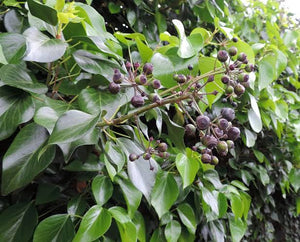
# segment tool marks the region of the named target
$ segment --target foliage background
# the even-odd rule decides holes
[[[46,1],[46,5],[37,5],[35,1],[26,1],[31,8],[15,1],[7,0],[1,3],[0,63],[0,131],[0,155],[2,162],[0,232],[0,239],[4,241],[51,241],[92,241],[96,240],[107,241],[149,241],[173,241],[177,238],[181,241],[220,241],[227,240],[238,241],[242,238],[251,241],[298,241],[300,224],[298,215],[300,211],[299,186],[300,145],[299,94],[299,51],[300,41],[299,22],[281,9],[278,2],[269,0],[267,5],[251,0],[247,8],[238,0],[230,1],[97,1],[89,2],[104,18],[87,5],[78,3],[76,13],[70,8],[66,13],[53,1]],[[126,114],[133,107],[128,104],[130,92],[110,96],[105,89],[112,80],[113,69],[118,68],[125,71],[124,59],[154,63],[154,76],[160,79],[165,86],[171,86],[170,77],[176,72],[188,74],[187,65],[193,62],[195,74],[199,68],[202,74],[208,71],[208,57],[215,57],[221,46],[217,44],[238,36],[239,41],[235,44],[239,50],[255,57],[256,71],[247,94],[238,100],[236,124],[242,128],[242,138],[236,142],[235,149],[229,156],[221,159],[219,165],[211,167],[201,163],[199,156],[190,149],[191,145],[186,138],[182,144],[185,122],[182,113],[175,108],[142,114],[140,118],[145,145],[148,134],[167,142],[171,156],[167,163],[158,159],[155,169],[163,171],[154,177],[142,167],[134,176],[130,175],[131,163],[127,163],[128,154],[141,148],[136,136],[138,127],[132,119],[122,127],[108,128],[101,132],[95,126],[99,121],[97,113],[109,118],[121,103],[120,115]],[[178,49],[183,41],[172,19],[180,19],[189,38],[198,27],[202,40],[198,46],[193,46],[196,55],[186,59],[165,50],[166,41]],[[56,38],[55,32],[66,16],[62,14],[57,21],[57,11],[67,14],[67,25],[63,29],[63,35],[66,42]],[[189,164],[198,174],[181,175],[179,161]],[[211,107],[201,107],[212,113],[218,113],[223,105],[217,97]],[[174,67],[171,73],[166,73],[166,62]],[[155,186],[142,188],[139,184],[148,182]],[[126,134],[132,139],[120,138],[118,133]],[[164,62],[156,58],[158,53],[165,57]],[[182,181],[193,180],[183,188]],[[162,33],[169,31],[172,38]],[[45,43],[37,45],[42,38]]]

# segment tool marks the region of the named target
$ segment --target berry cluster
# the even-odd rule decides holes
[[[152,157],[153,156],[157,156],[162,158],[165,159],[169,158],[170,154],[167,152],[168,146],[165,142],[162,142],[159,140],[154,141],[153,137],[150,137],[148,146],[143,153],[139,154],[132,153],[129,155],[129,159],[132,163],[133,162],[141,157],[143,157],[144,160],[148,160],[150,165],[150,170],[153,170],[154,168],[151,164],[150,160]]]
[[[147,95],[139,86],[149,86],[153,88],[153,89],[157,89],[161,88],[161,84],[159,80],[152,78],[153,66],[151,63],[145,63],[142,69],[139,63],[134,63],[133,66],[130,62],[126,62],[127,75],[123,75],[118,69],[114,69],[113,80],[109,85],[109,91],[113,94],[119,93],[122,84],[124,84],[123,87],[128,87],[133,87],[135,91],[134,95],[131,99],[131,104],[135,107],[142,107],[145,103],[145,96],[152,102],[159,102],[160,99],[158,95],[154,93]]]
[[[231,108],[222,108],[219,116],[212,121],[209,116],[203,114],[196,117],[196,127],[192,124],[187,124],[185,128],[185,134],[188,136],[195,136],[198,129],[200,138],[202,145],[194,146],[193,148],[195,151],[199,149],[202,154],[201,159],[203,163],[209,163],[215,165],[219,163],[218,157],[212,154],[216,151],[218,155],[222,156],[226,156],[229,150],[230,149],[234,148],[234,141],[239,138],[240,134],[239,128],[233,126],[232,122],[235,117],[235,111]]]

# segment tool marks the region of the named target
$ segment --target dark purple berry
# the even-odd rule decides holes
[[[152,86],[154,89],[159,89],[161,86],[161,82],[159,80],[155,79],[154,81],[153,79]]]
[[[109,85],[109,90],[112,94],[116,94],[119,93],[121,87],[119,86],[121,85],[114,83],[116,82],[111,82]]]
[[[238,50],[237,49],[235,46],[233,46],[229,48],[228,52],[230,56],[235,56],[236,55]]]
[[[223,136],[224,134],[223,130],[219,129],[221,128],[216,127],[215,129],[214,127],[214,132],[217,137],[219,138]]]
[[[237,84],[234,89],[234,91],[237,96],[241,96],[245,91],[245,87],[243,85],[239,84]]]
[[[237,60],[243,62],[245,59],[246,61],[247,55],[246,54],[242,52],[242,53],[239,54],[237,58]]]
[[[134,69],[138,69],[140,67],[140,63],[136,62],[135,64],[134,62]]]
[[[148,99],[152,102],[155,103],[159,103],[160,102],[160,98],[157,94],[153,93],[152,93],[148,95]]]
[[[207,148],[212,149],[217,145],[218,140],[213,136],[209,135],[205,135],[201,140],[203,145],[205,145]]]
[[[227,51],[223,50],[220,50],[217,54],[217,59],[221,62],[226,62],[227,58],[228,60],[228,55]]]
[[[201,159],[202,163],[207,164],[211,162],[211,155],[207,154],[203,154],[201,157]]]
[[[186,76],[182,74],[178,74],[177,82],[181,84],[186,82],[187,81],[187,77]]]
[[[196,120],[197,125],[200,130],[204,130],[208,128],[210,124],[210,120],[209,117],[208,117],[204,115],[201,115],[197,117]]]
[[[144,75],[142,74],[140,75],[135,78],[135,82],[139,85],[143,85],[146,84],[147,80],[147,77]]]
[[[207,82],[213,82],[214,80],[214,75],[210,75],[207,80]]]
[[[201,150],[201,154],[207,154],[212,155],[212,150],[208,148],[203,149]]]
[[[240,132],[239,128],[235,127],[231,127],[228,131],[227,134],[229,139],[235,141],[238,137],[239,139],[240,133]]]
[[[132,153],[132,154],[129,155],[129,160],[133,162],[134,161],[138,159],[138,156],[137,155]]]
[[[234,70],[235,69],[235,65],[234,64],[230,64],[229,67],[230,70]]]
[[[238,38],[235,37],[231,40],[234,42],[238,42]]]
[[[160,157],[164,159],[165,159],[169,158],[170,154],[167,152],[159,152],[158,155]]]
[[[221,102],[223,103],[227,103],[227,98],[222,98]]]
[[[231,108],[223,108],[222,107],[221,112],[222,117],[229,121],[232,121],[235,117],[235,111]]]
[[[192,124],[187,124],[185,127],[185,135],[189,137],[194,137],[196,133],[196,127]]]
[[[232,107],[236,108],[238,105],[236,102],[231,102]]]
[[[123,77],[122,74],[120,72],[120,70],[116,69],[114,71],[113,78],[113,82],[117,84],[123,83],[122,82]]]
[[[221,118],[218,123],[218,127],[222,130],[226,130],[229,124],[227,119]]]
[[[144,105],[144,100],[142,96],[138,95],[134,96],[133,96],[131,100],[131,104],[135,107],[140,107]]]
[[[158,151],[163,152],[164,152],[168,149],[168,145],[165,143],[163,142],[159,144],[158,145],[157,147]]]
[[[240,73],[242,74],[239,74],[238,79],[240,82],[247,82],[249,79],[249,75],[244,73]]]
[[[127,71],[131,70],[132,66],[131,62],[127,61],[125,65],[125,66],[127,70]]]
[[[143,71],[145,75],[149,75],[152,74],[153,70],[153,65],[150,63],[145,63],[144,68],[143,66]]]
[[[147,153],[144,154],[143,157],[145,160],[150,160],[151,158],[151,154],[147,152]]]
[[[226,75],[225,75],[221,77],[221,80],[223,84],[227,84],[229,82],[230,78]]]
[[[246,58],[243,62],[243,64],[248,64],[248,59]]]
[[[188,70],[192,71],[193,69],[193,65],[189,64],[188,66]]]

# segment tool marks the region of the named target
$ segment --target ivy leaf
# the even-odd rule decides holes
[[[74,236],[75,232],[73,224],[68,214],[58,214],[48,217],[40,222],[35,231],[33,238],[33,242],[46,241],[64,241],[68,242],[72,240]]]
[[[26,38],[27,42],[27,49],[26,54],[24,58],[24,60],[29,61],[34,61],[42,63],[47,63],[55,61],[62,57],[64,54],[68,45],[61,40],[59,39],[51,39],[47,36],[45,35],[37,29],[33,27],[26,29],[23,34]]]
[[[30,120],[34,113],[34,104],[30,95],[18,89],[6,86],[2,86],[4,87],[0,87],[0,141],[10,136],[15,131],[19,124],[24,123]]]
[[[187,227],[188,231],[192,234],[195,234],[196,229],[197,225],[195,216],[194,212],[192,208],[189,204],[185,203],[181,203],[177,208],[178,213],[181,220],[183,224]]]
[[[69,110],[62,115],[58,120],[50,137],[48,143],[49,144],[69,143],[77,140],[83,137],[92,131],[95,127],[99,118],[97,115],[95,116],[76,110]]]
[[[101,175],[103,176],[98,175],[93,179],[92,186],[92,191],[95,199],[98,205],[103,206],[109,199],[112,195],[113,193],[113,186],[111,182],[108,177]]]
[[[249,130],[245,128],[244,128],[246,140],[245,141],[247,147],[253,147],[255,144],[255,140],[256,142],[257,137],[256,133],[252,132]]]
[[[167,224],[164,231],[165,236],[167,241],[170,242],[177,241],[180,235],[181,231],[181,226],[179,222],[175,220],[173,220]]]
[[[111,216],[109,212],[104,208],[103,208],[99,205],[95,205],[89,209],[84,216],[80,224],[80,226],[73,240],[73,242],[85,241],[88,242],[93,241],[100,237],[101,236],[107,231],[111,224]]]
[[[3,159],[2,187],[2,192],[4,196],[11,192],[26,185],[32,181],[36,175],[37,175],[47,167],[51,163],[54,158],[55,154],[55,147],[51,146],[47,149],[45,151],[42,156],[38,160],[38,155],[41,150],[46,142],[48,138],[48,134],[46,129],[38,125],[31,123],[23,128],[18,134],[10,146]]]
[[[167,211],[168,211],[176,200],[179,194],[179,190],[176,182],[172,174],[171,174],[167,172],[159,172],[156,177],[156,181],[152,191],[151,194],[151,203],[156,211],[160,219]]]
[[[243,219],[238,218],[234,218],[234,216],[230,216],[229,221],[229,226],[232,239],[233,242],[239,242],[241,240],[245,233],[247,228],[247,223],[242,220]]]
[[[259,90],[261,90],[265,88],[270,84],[271,84],[274,79],[275,79],[276,73],[276,68],[275,64],[276,62],[275,57],[271,55],[267,55],[261,59],[258,65],[259,70],[259,74],[258,83]]]
[[[207,205],[209,205],[213,212],[218,215],[219,213],[218,203],[217,198],[213,193],[206,188],[204,187],[200,188],[202,189],[202,195],[203,199]]]
[[[236,218],[241,218],[243,214],[244,210],[242,201],[240,197],[241,196],[239,196],[235,194],[231,194],[230,197],[231,204],[231,208]]]
[[[250,98],[251,108],[250,110],[249,108],[248,115],[249,122],[250,124],[252,129],[257,133],[259,133],[262,129],[262,122],[260,113],[259,108],[256,101],[255,97],[250,94],[248,94]]]
[[[54,26],[56,26],[58,22],[57,14],[56,10],[46,5],[45,5],[33,0],[29,0],[27,1],[29,9],[32,15]]]
[[[142,197],[142,193],[134,187],[132,183],[130,181],[123,179],[119,178],[118,177],[117,182],[120,186],[127,205],[128,215],[131,217],[133,217],[136,211],[140,204]]]
[[[38,221],[38,215],[33,203],[19,203],[7,208],[1,213],[0,218],[1,223],[0,224],[0,241],[14,242],[25,241],[29,241],[31,238],[35,227]]]
[[[74,222],[77,218],[73,216],[76,215],[82,216],[84,213],[88,208],[89,207],[87,203],[82,196],[75,196],[68,202],[67,207],[67,211],[70,216],[71,216],[71,220]]]
[[[6,63],[1,62],[4,64],[18,64],[21,60],[26,50],[26,40],[23,35],[15,33],[1,33],[0,36],[0,45],[2,52],[2,54],[4,58]]]
[[[199,161],[192,151],[192,150],[187,148],[186,150],[186,154],[181,153],[177,154],[176,159],[176,166],[182,178],[183,182],[183,189],[192,184],[199,169],[200,165]]]

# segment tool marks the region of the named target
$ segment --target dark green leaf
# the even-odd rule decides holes
[[[89,209],[84,216],[80,224],[80,226],[73,240],[73,242],[85,241],[88,242],[93,241],[100,237],[102,235],[107,231],[111,224],[111,217],[110,213],[99,205],[95,205]]]
[[[292,168],[288,176],[291,184],[294,187],[295,191],[296,193],[300,187],[300,170],[296,168]]]
[[[33,239],[33,242],[45,241],[49,241],[66,242],[72,241],[73,238],[75,233],[73,224],[68,214],[57,214],[57,215],[53,215],[49,217],[48,217],[41,222],[40,222],[35,231]]]
[[[115,4],[115,3],[110,1],[108,4],[108,8],[110,13],[112,14],[116,14],[120,12],[121,10],[120,6],[119,4]]]
[[[33,0],[29,0],[27,1],[29,9],[32,15],[54,26],[57,25],[58,22],[57,13],[55,9],[48,7],[50,6],[45,5]]]
[[[99,118],[98,116],[93,116],[89,114],[76,110],[71,110],[66,112],[59,118],[49,139],[48,144],[70,143],[84,137],[85,136],[92,132],[96,125]]]
[[[84,213],[88,208],[88,204],[84,199],[82,196],[78,196],[74,197],[68,202],[67,207],[67,211],[70,216],[71,216],[71,220],[73,221],[77,218],[73,215],[77,215],[82,216]]]
[[[102,206],[109,200],[113,193],[113,186],[111,182],[107,177],[102,175],[98,175],[93,179],[92,186],[92,191],[95,199],[98,205]]]
[[[157,172],[156,180],[155,184],[151,193],[151,203],[156,211],[159,217],[161,218],[171,207],[178,197],[179,191],[177,184],[172,174],[171,174],[167,172],[159,172],[158,174]]]
[[[36,197],[36,204],[38,205],[47,203],[57,199],[60,195],[60,191],[59,187],[53,184],[47,183],[43,183],[39,184]]]
[[[0,224],[0,241],[15,242],[23,241],[25,242],[30,240],[33,234],[34,229],[38,221],[37,212],[35,208],[32,203],[19,203],[21,204],[16,204],[10,207],[3,211],[0,215],[0,221],[2,221]]]
[[[46,129],[33,123],[23,128],[18,134],[12,143],[5,155],[3,159],[2,187],[2,193],[5,195],[13,191],[26,185],[32,181],[36,175],[37,175],[47,167],[52,161],[55,155],[55,147],[53,146],[49,147],[38,160],[39,152],[43,147],[48,137],[48,134]]]
[[[0,88],[0,141],[10,136],[15,131],[19,124],[29,121],[32,117],[34,113],[34,105],[32,99],[30,95],[20,90],[10,87],[4,86]]]
[[[146,231],[144,218],[142,214],[138,211],[136,211],[134,216],[133,220],[132,220],[135,225],[137,232],[137,237],[140,242],[146,242]]]
[[[127,180],[119,178],[118,177],[117,182],[120,186],[127,205],[128,215],[132,218],[135,213],[140,204],[142,197],[142,193],[128,180]]]
[[[177,241],[180,235],[181,231],[181,226],[179,222],[175,220],[173,220],[167,224],[164,231],[165,236],[167,241],[170,242]]]
[[[77,172],[81,171],[85,171],[98,172],[102,170],[104,166],[104,164],[99,162],[99,160],[98,156],[91,154],[87,157],[87,159],[83,161],[77,160],[72,161],[70,164],[64,167],[64,170],[71,171],[77,171]]]
[[[192,234],[195,234],[196,228],[197,227],[196,220],[193,208],[188,204],[186,203],[181,203],[177,208],[178,213],[181,220],[183,224],[187,227],[188,231]]]
[[[14,87],[30,92],[40,94],[47,92],[47,88],[44,84],[33,82],[30,76],[26,71],[24,67],[20,65],[8,64],[9,65],[5,65],[0,68],[0,78],[2,82],[6,85]]]

